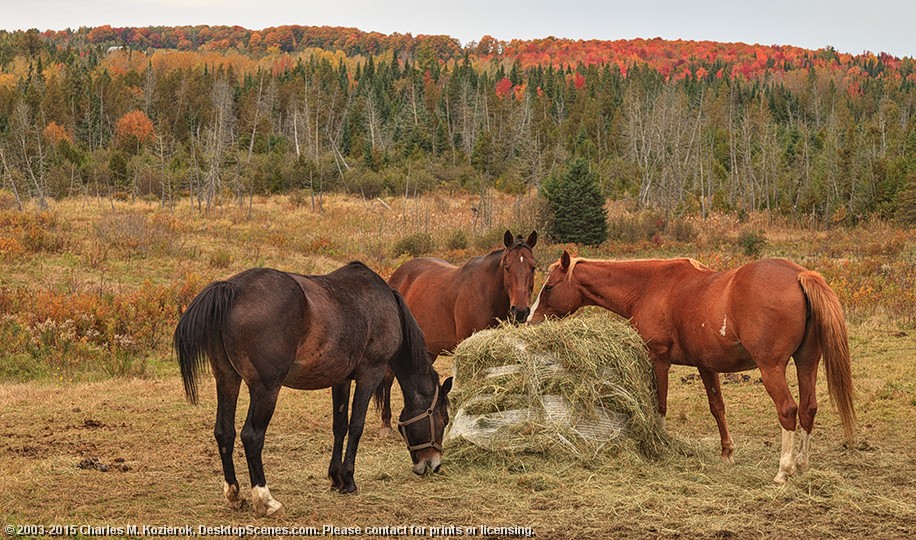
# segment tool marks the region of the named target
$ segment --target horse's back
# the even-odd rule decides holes
[[[806,308],[804,295],[798,283],[798,274],[806,270],[797,264],[781,259],[763,259],[734,269],[718,272],[694,266],[687,263],[673,265],[668,278],[670,286],[656,288],[655,309],[639,314],[640,322],[654,335],[648,336],[660,343],[670,343],[674,363],[700,364],[719,372],[742,370],[753,367],[758,351],[776,341],[784,341],[789,354],[796,348],[805,334]]]
[[[360,263],[352,263],[326,275],[302,275],[270,269],[253,269],[228,279],[237,288],[236,299],[231,311],[225,340],[231,363],[246,381],[257,379],[282,379],[284,385],[304,389],[314,389],[332,386],[351,376],[359,365],[383,365],[399,350],[401,343],[401,325],[399,312],[391,289],[381,277]]]
[[[291,275],[299,284],[308,307],[305,315],[303,344],[300,349],[316,351],[335,351],[344,356],[359,356],[374,359],[378,356],[390,357],[400,347],[401,319],[398,306],[391,288],[379,275],[361,263],[351,263],[326,275],[309,276]]]
[[[467,284],[460,268],[438,258],[417,258],[407,262],[396,270],[389,279],[388,284],[399,292],[424,333],[430,352],[434,354],[454,348],[458,340],[455,317],[455,309],[458,296]]]
[[[442,259],[429,257],[411,259],[399,267],[391,276],[388,281],[389,285],[403,294],[410,290],[417,283],[421,284],[437,281],[445,281],[452,277],[459,268]]]

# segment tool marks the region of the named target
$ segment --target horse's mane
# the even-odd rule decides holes
[[[567,281],[571,281],[574,269],[577,264],[581,262],[616,263],[617,262],[678,262],[683,261],[687,262],[696,269],[702,271],[712,271],[709,267],[693,258],[663,259],[636,259],[622,260],[600,259],[590,259],[582,257],[571,257],[569,266],[567,270],[566,277]],[[552,263],[548,269],[548,274],[562,262],[558,260]]]

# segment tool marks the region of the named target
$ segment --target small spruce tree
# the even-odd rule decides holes
[[[552,177],[544,184],[542,192],[547,200],[550,214],[549,231],[554,240],[564,243],[577,243],[589,245],[596,245],[606,241],[608,230],[606,212],[604,206],[605,198],[601,191],[595,174],[589,171],[587,161],[579,156],[568,162],[565,170],[561,175]]]

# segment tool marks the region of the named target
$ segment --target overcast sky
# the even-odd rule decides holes
[[[0,27],[9,30],[35,28],[42,30],[108,24],[115,26],[186,25],[238,25],[252,29],[288,24],[344,26],[385,33],[447,34],[459,39],[463,44],[489,34],[499,39],[527,39],[551,36],[579,39],[661,38],[792,45],[815,49],[829,45],[844,53],[886,52],[899,56],[916,56],[916,0],[830,0],[760,0],[752,2],[741,0],[538,0],[516,1],[482,0],[422,1],[400,0],[35,0],[0,0]]]

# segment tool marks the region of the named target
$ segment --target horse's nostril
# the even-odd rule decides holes
[[[436,465],[434,469],[433,470],[434,473],[438,473],[439,472],[441,468],[441,463],[440,465]]]

